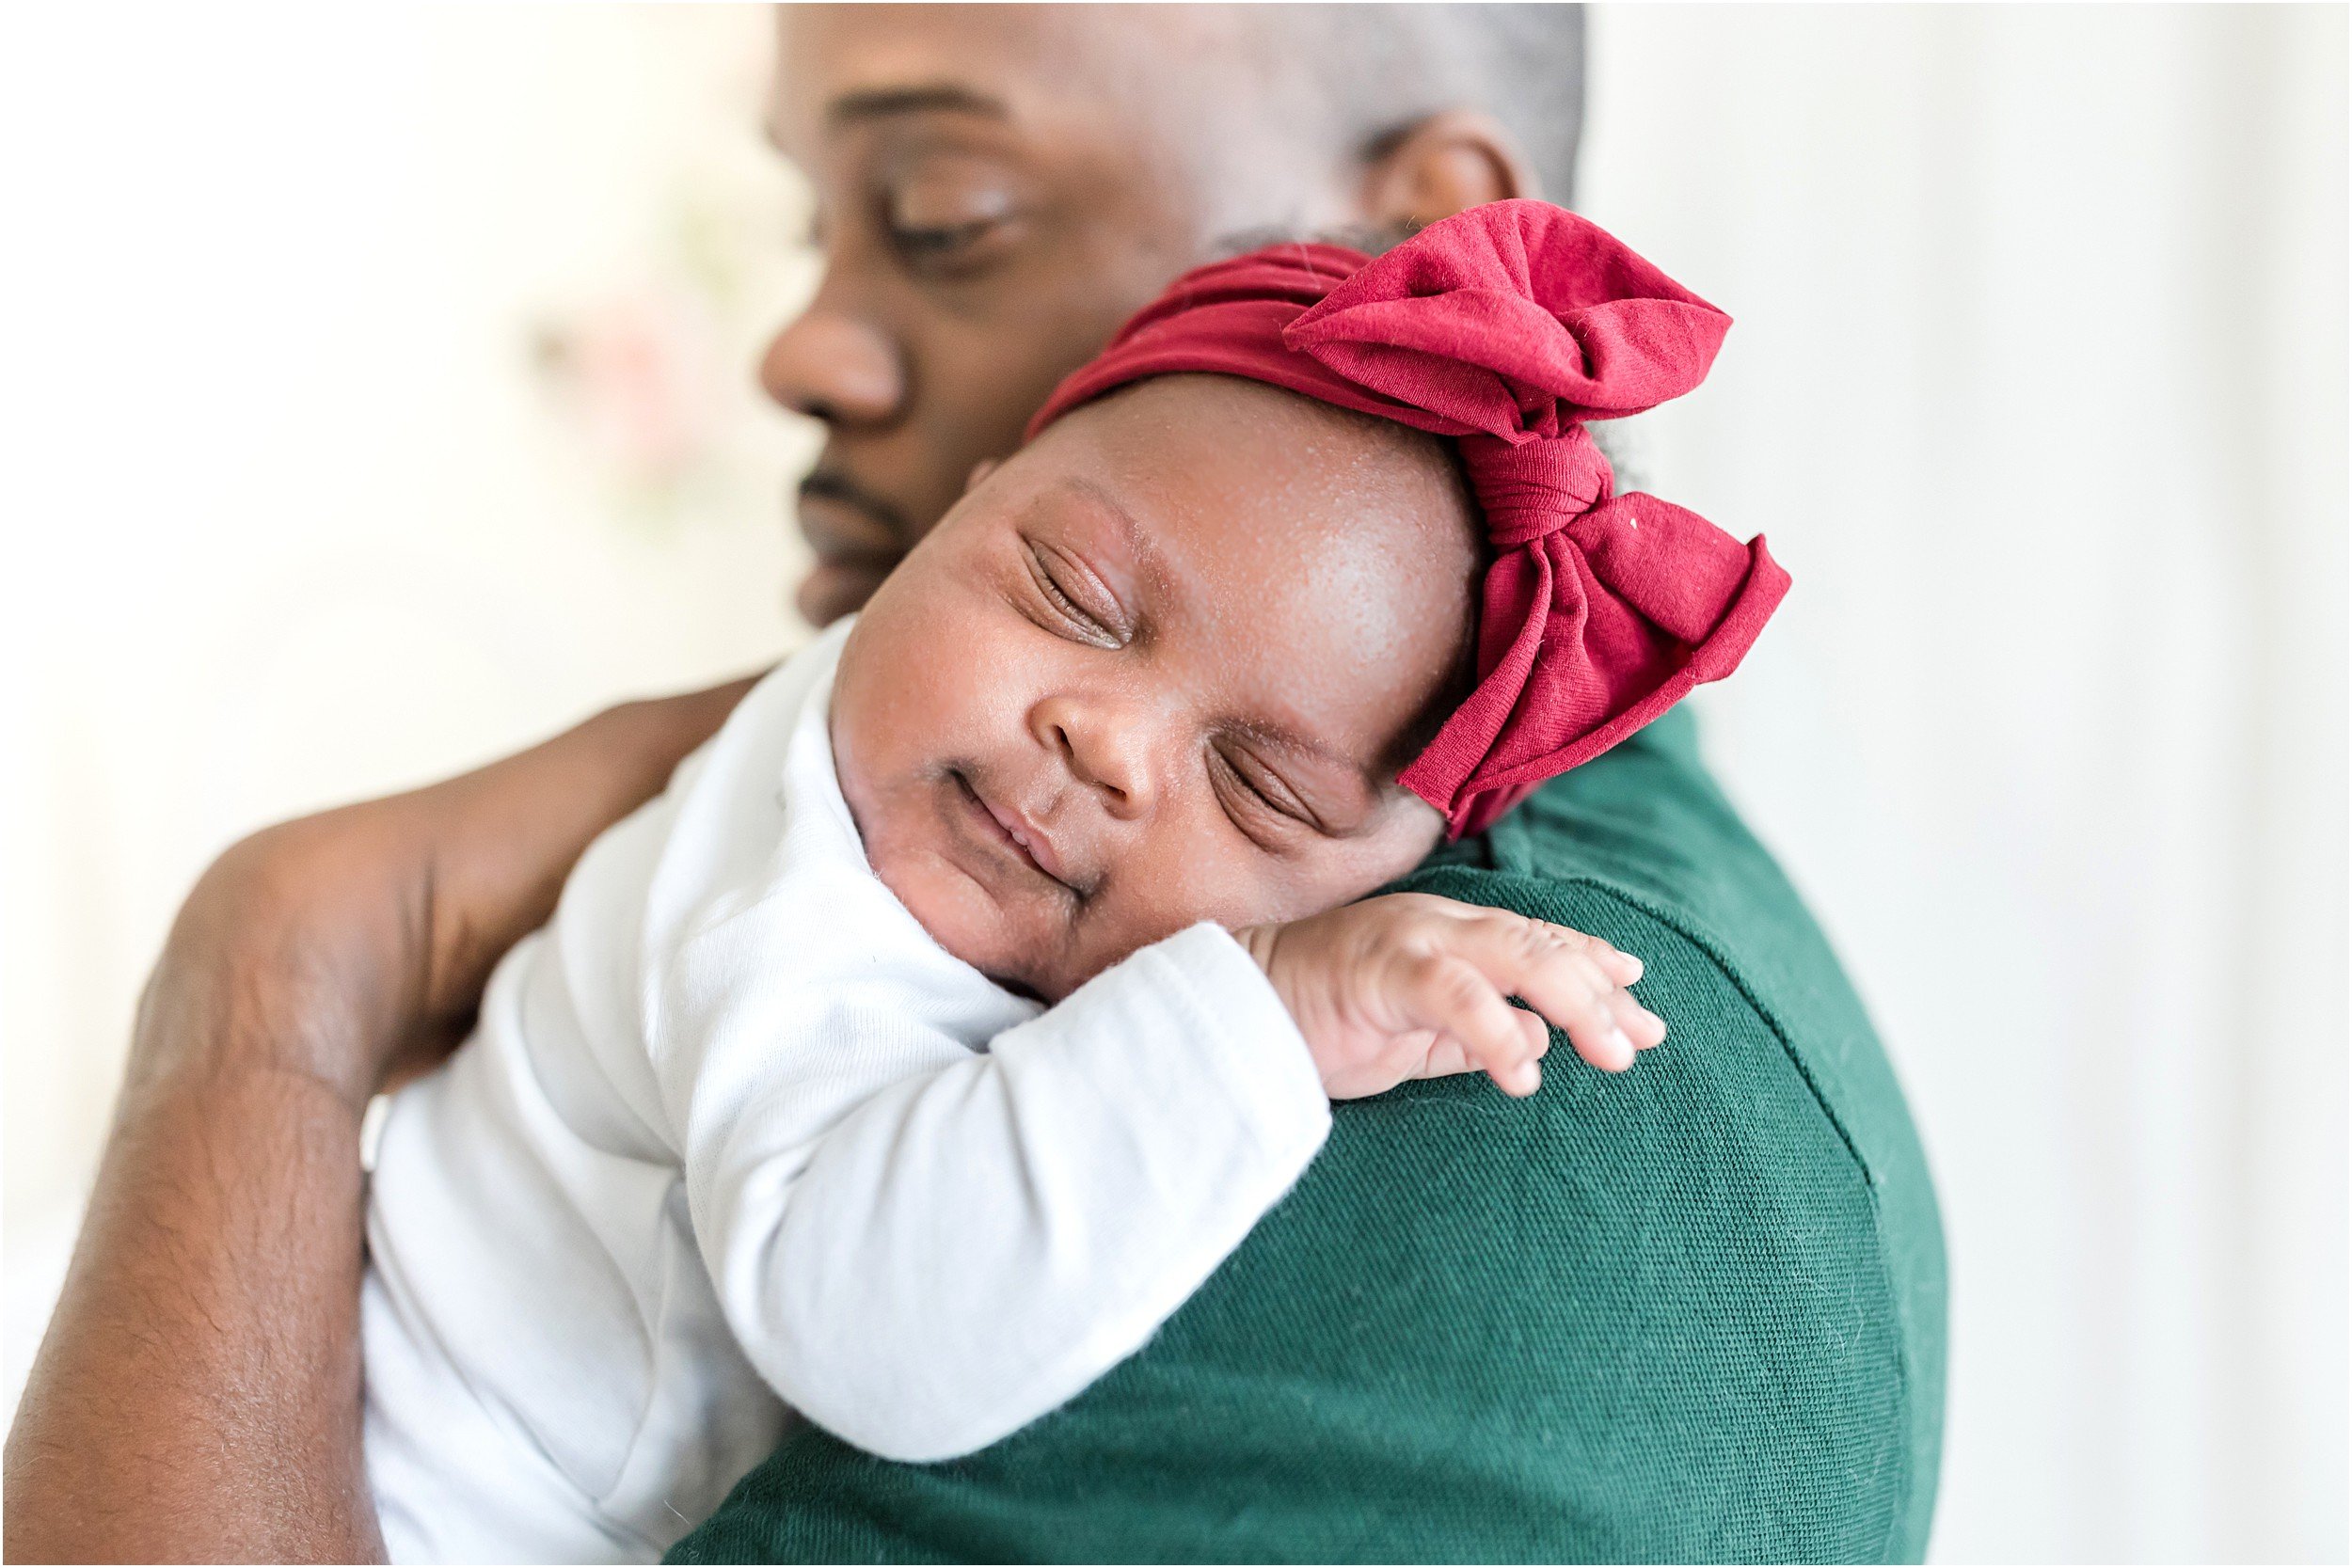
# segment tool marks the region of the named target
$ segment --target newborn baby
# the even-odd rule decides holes
[[[1329,1103],[1421,1076],[1484,1069],[1508,1092],[1534,1092],[1549,1019],[1595,1067],[1621,1069],[1665,1031],[1627,991],[1640,966],[1597,941],[1505,913],[1410,895],[1357,900],[1734,664],[1787,582],[1764,554],[1652,498],[1618,498],[1574,415],[1645,407],[1703,376],[1723,319],[1581,220],[1536,203],[1504,203],[1438,225],[1376,261],[1330,246],[1289,246],[1191,274],[1055,396],[1021,453],[985,473],[852,623],[833,629],[761,682],[664,793],[591,847],[549,923],[501,963],[467,1048],[390,1102],[374,1153],[364,1316],[370,1479],[395,1559],[603,1560],[657,1557],[803,1418],[888,1458],[939,1460],[986,1446],[1067,1400],[1138,1347],[1296,1180],[1329,1129]],[[1444,293],[1472,313],[1438,333],[1474,340],[1490,294],[1537,313],[1480,340],[1513,362],[1409,404],[1393,388],[1468,363],[1422,321],[1371,323],[1374,357],[1299,346],[1316,325]]]

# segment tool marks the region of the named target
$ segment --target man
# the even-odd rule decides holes
[[[1567,196],[1581,116],[1581,12],[1566,8],[1200,8],[1156,12],[1009,10],[971,18],[891,8],[787,12],[771,135],[813,181],[829,270],[808,310],[774,341],[763,371],[776,400],[827,422],[831,440],[803,490],[802,520],[819,562],[800,592],[800,609],[819,625],[858,606],[891,564],[958,497],[973,466],[1011,450],[1030,411],[1169,277],[1211,255],[1277,237],[1417,224],[1513,194]]]
[[[1923,1546],[1941,1409],[1942,1249],[1923,1164],[1878,1046],[1802,908],[1699,771],[1686,724],[1667,721],[1558,784],[1411,884],[1592,928],[1649,960],[1644,998],[1674,1025],[1674,1044],[1620,1085],[1557,1075],[1537,1101],[1508,1107],[1454,1085],[1383,1099],[1344,1118],[1299,1190],[1143,1353],[1061,1412],[957,1465],[887,1466],[806,1432],[753,1476],[682,1555],[902,1558],[1915,1556]],[[431,1061],[462,1035],[488,966],[536,923],[585,841],[650,793],[739,696],[741,685],[616,711],[477,775],[272,830],[229,851],[191,894],[149,985],[120,1108],[71,1276],[8,1447],[8,1557],[360,1559],[380,1552],[359,1453],[360,1110],[388,1076]],[[825,283],[763,366],[775,397],[829,426],[802,513],[819,562],[799,596],[813,622],[852,610],[1066,372],[1177,270],[1263,234],[1406,226],[1502,196],[1568,194],[1581,78],[1580,18],[1557,8],[825,8],[787,11],[774,134],[817,185]]]

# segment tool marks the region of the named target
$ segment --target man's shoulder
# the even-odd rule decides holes
[[[1480,841],[1456,847],[1398,885],[1471,902],[1498,905],[1611,938],[1630,920],[1643,929],[1624,942],[1649,969],[1638,991],[1654,1006],[1661,996],[1707,1006],[1670,1043],[1702,1045],[1718,1021],[1753,1015],[1757,1049],[1780,1052],[1797,1074],[1789,1088],[1813,1099],[1869,1182],[1926,1183],[1926,1173],[1904,1100],[1865,1007],[1816,921],[1776,862],[1753,836],[1699,761],[1692,721],[1678,711],[1597,761],[1547,785]]]
[[[1891,1441],[1880,1457],[1902,1473],[1887,1498],[1899,1508],[1880,1553],[1923,1552],[1940,1449],[1945,1347],[1945,1253],[1932,1185],[1901,1088],[1864,1007],[1809,910],[1701,766],[1690,718],[1676,713],[1627,746],[1549,785],[1489,835],[1408,878],[1414,890],[1499,906],[1593,932],[1643,958],[1647,971],[1636,992],[1670,1023],[1668,1043],[1619,1081],[1581,1073],[1530,1108],[1585,1181],[1616,1180],[1609,1204],[1646,1212],[1648,1224],[1626,1244],[1671,1273],[1692,1248],[1726,1248],[1745,1336],[1758,1392],[1772,1388],[1773,1411],[1858,1440],[1865,1425]],[[1782,1364],[1772,1338],[1803,1323],[1823,1357],[1802,1370]],[[1746,1424],[1755,1412],[1729,1408],[1724,1418],[1749,1443],[1768,1434]],[[1568,1226],[1610,1223],[1597,1211],[1561,1213]],[[1867,1325],[1840,1353],[1833,1323]],[[1677,1292],[1665,1289],[1645,1305],[1672,1314]]]
[[[1923,1166],[1875,1037],[1809,917],[1671,727],[1549,786],[1494,833],[1416,873],[1407,885],[1572,924],[1615,942],[1648,965],[1639,991],[1674,1032],[1630,1073],[1605,1078],[1558,1052],[1538,1097],[1512,1102],[1478,1078],[1434,1081],[1337,1108],[1330,1142],[1297,1187],[1145,1349],[1057,1413],[983,1452],[945,1466],[887,1466],[807,1432],[755,1474],[680,1557],[1238,1560],[1852,1559],[1916,1556],[1923,1548],[1941,1408],[1941,1249]]]

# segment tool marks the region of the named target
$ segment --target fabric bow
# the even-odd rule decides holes
[[[1086,400],[1148,375],[1200,371],[1241,375],[1454,439],[1496,554],[1483,584],[1475,689],[1398,781],[1445,814],[1451,833],[1483,831],[1541,783],[1603,752],[1738,664],[1790,584],[1759,536],[1744,546],[1693,513],[1643,493],[1614,494],[1613,473],[1582,421],[1638,413],[1695,388],[1708,371],[1730,320],[1588,221],[1541,201],[1513,200],[1471,209],[1429,227],[1375,260],[1336,245],[1283,245],[1191,272],[1132,320],[1098,358],[1068,378],[1031,422],[1030,435]]]

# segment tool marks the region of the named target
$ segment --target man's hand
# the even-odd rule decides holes
[[[595,834],[657,792],[681,757],[713,732],[751,683],[740,681],[705,692],[616,708],[532,750],[444,784],[268,829],[225,852],[183,906],[142,999],[123,1089],[72,1264],[6,1448],[6,1556],[9,1560],[365,1560],[382,1553],[362,1461],[358,1309],[364,1200],[358,1132],[366,1101],[389,1077],[429,1066],[464,1036],[491,967],[510,945],[548,918],[567,871]]]
[[[1406,1080],[1484,1069],[1508,1093],[1525,1096],[1538,1089],[1549,1022],[1564,1030],[1581,1057],[1603,1070],[1624,1070],[1638,1053],[1663,1041],[1666,1026],[1626,990],[1642,976],[1639,960],[1582,933],[1513,913],[1422,895],[1404,894],[1376,897],[1287,925],[1252,927],[1236,933],[1296,1021],[1332,1099],[1380,1094]],[[1533,1012],[1508,1006],[1513,995],[1528,1003]]]

